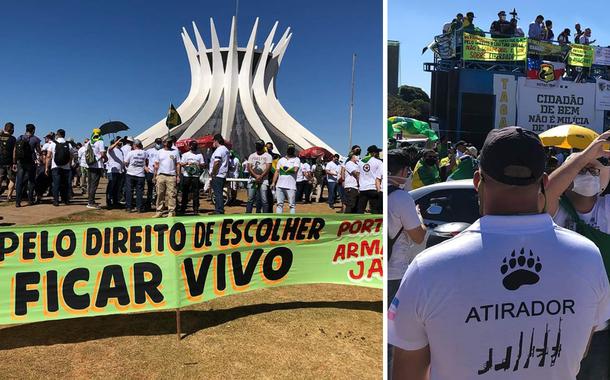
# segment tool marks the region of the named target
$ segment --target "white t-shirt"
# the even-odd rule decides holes
[[[245,174],[249,174],[248,171],[247,167],[248,163],[248,160],[244,160],[241,165],[242,165],[242,172]]]
[[[590,226],[606,234],[610,234],[610,226],[609,222],[610,214],[610,197],[606,196],[598,197],[598,198],[590,212],[584,214],[577,212],[580,219]],[[562,227],[575,231],[577,226],[568,213],[563,207],[559,207],[553,218],[556,224]]]
[[[331,161],[326,164],[325,170],[327,171],[327,181],[330,182],[337,182],[338,176],[340,172],[340,166],[333,161]]]
[[[127,175],[138,177],[144,177],[145,173],[146,159],[147,155],[145,151],[140,149],[135,150],[130,150],[127,154],[125,158],[126,171]]]
[[[551,379],[575,379],[592,330],[610,317],[610,293],[608,280],[599,251],[591,241],[569,230],[556,226],[547,214],[517,216],[485,216],[456,237],[422,252],[410,264],[388,312],[388,343],[406,350],[417,350],[429,345],[431,353],[431,380],[488,379],[515,379],[528,380]]]
[[[42,151],[48,151],[50,146],[52,142],[50,141],[48,142],[46,142],[42,145],[41,150]]]
[[[178,158],[173,150],[160,149],[155,162],[159,164],[159,168],[158,169],[157,174],[176,175],[176,168],[179,161],[179,156]]]
[[[232,158],[232,160],[229,156],[229,170],[227,176],[230,178],[238,178],[239,176],[239,172],[240,162],[238,158],[236,157]]]
[[[158,150],[154,147],[147,150],[146,151],[148,162],[148,168],[150,172],[150,173],[154,173],[154,165],[157,160],[159,150]]]
[[[296,190],[296,178],[298,170],[300,166],[300,160],[298,157],[286,158],[288,157],[283,157],[279,159],[277,165],[277,169],[279,173],[278,179],[276,183],[276,188],[282,188],[287,189]],[[289,173],[281,174],[289,169],[294,168],[294,170]]]
[[[214,164],[216,161],[220,161],[220,165],[216,177],[226,178],[228,173],[229,165],[230,153],[228,149],[223,145],[219,145],[214,151],[211,158],[211,162],[210,166],[209,173],[212,174]]]
[[[123,152],[123,156],[126,157],[127,157],[127,154],[132,150],[132,146],[127,144],[126,144],[121,147],[121,151]]]
[[[310,166],[308,163],[304,162],[299,167],[297,174],[296,181],[298,182],[302,182],[307,180],[306,175],[306,173],[310,171]]]
[[[364,160],[359,161],[360,175],[359,179],[360,187],[360,191],[376,190],[375,183],[376,178],[382,180],[383,166],[382,161],[372,156],[367,162],[362,161]]]
[[[192,166],[196,167],[198,175],[193,175],[197,177],[201,174],[201,170],[200,166],[204,164],[203,155],[199,153],[195,153],[188,151],[182,155],[181,161],[182,167],[182,173],[186,178],[191,176],[186,169],[186,166]]]
[[[105,164],[102,158],[102,154],[106,151],[103,140],[99,140],[95,141],[92,146],[92,149],[94,154],[97,159],[96,163],[92,165],[89,165],[89,168],[99,169],[103,169],[105,168]],[[92,144],[91,140],[88,144]]]
[[[271,165],[273,160],[270,154],[265,152],[259,155],[256,151],[249,156],[247,161],[249,165],[249,172],[259,175],[263,173],[265,169],[267,164]],[[264,184],[268,184],[268,180],[269,179],[265,178],[262,183]]]
[[[86,159],[87,143],[80,148],[78,149],[77,156],[80,167],[84,168],[88,168],[88,163],[87,165]]]
[[[401,190],[394,190],[388,197],[388,236],[394,240],[402,226],[403,230],[394,243],[388,265],[388,280],[400,280],[403,276],[418,250],[413,249],[417,245],[406,235],[406,231],[416,228],[422,224],[414,201],[412,197],[407,191]]]
[[[113,149],[109,149],[107,153],[108,161],[106,162],[107,166],[107,173],[124,173],[124,157],[123,152],[120,148],[116,147]]]
[[[59,166],[55,163],[55,157],[56,143],[54,142],[50,142],[47,148],[48,154],[50,155],[51,163],[51,169],[57,168],[58,167],[62,169],[71,169],[71,159],[67,164]],[[64,143],[67,141],[63,138],[56,138],[56,142],[60,143]]]
[[[345,189],[349,188],[358,189],[358,182],[353,174],[355,173],[359,173],[359,168],[357,164],[351,161],[348,161],[345,165],[345,180],[343,185]]]

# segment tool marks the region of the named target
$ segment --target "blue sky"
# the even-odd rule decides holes
[[[610,33],[606,27],[607,19],[607,3],[602,1],[582,2],[582,8],[577,1],[556,0],[550,3],[515,0],[508,2],[494,2],[483,0],[460,2],[444,0],[431,1],[413,0],[388,0],[388,39],[400,41],[400,73],[399,84],[407,84],[423,88],[428,94],[430,87],[430,74],[423,71],[423,62],[433,62],[433,54],[429,51],[421,56],[421,51],[436,35],[441,34],[443,24],[453,19],[457,13],[475,12],[475,26],[487,31],[500,10],[505,10],[508,14],[514,7],[518,13],[520,27],[527,33],[527,27],[539,13],[553,21],[553,29],[556,36],[565,28],[570,28],[574,37],[574,24],[580,23],[583,30],[588,27],[592,29],[592,38],[597,40],[596,44],[604,46],[610,45]]]
[[[184,25],[192,35],[191,20],[196,22],[206,45],[210,47],[209,18],[214,18],[221,45],[228,45],[231,18],[235,10],[235,1],[76,1],[58,0],[52,2],[26,0],[3,4],[0,38],[0,122],[13,121],[20,134],[27,122],[35,123],[39,135],[63,127],[75,140],[88,136],[93,128],[109,120],[121,120],[131,126],[133,136],[165,117],[170,100],[177,106],[186,98],[190,84],[190,71],[179,31]],[[240,0],[238,19],[238,39],[240,46],[245,46],[255,18],[260,17],[257,43],[260,47],[275,21],[279,21],[276,42],[287,27],[291,27],[293,35],[278,75],[277,94],[286,110],[305,126],[336,149],[347,150],[348,118],[352,53],[357,53],[353,142],[365,146],[382,142],[382,78],[383,26],[381,1],[361,0],[322,1]]]

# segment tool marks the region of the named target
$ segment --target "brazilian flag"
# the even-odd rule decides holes
[[[182,123],[181,117],[173,105],[174,104],[170,104],[170,108],[169,108],[166,120],[166,126],[170,129],[179,125]]]

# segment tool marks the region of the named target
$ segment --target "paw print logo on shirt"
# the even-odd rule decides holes
[[[535,284],[539,281],[540,277],[538,273],[542,270],[542,265],[538,256],[534,256],[533,252],[529,249],[529,255],[526,254],[524,248],[522,248],[517,256],[514,249],[510,256],[503,259],[500,269],[501,274],[505,275],[502,282],[505,288],[512,291],[516,290],[524,285],[531,285]]]

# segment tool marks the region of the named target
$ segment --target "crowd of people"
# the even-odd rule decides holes
[[[516,126],[490,131],[480,152],[463,140],[453,145],[445,139],[427,149],[419,150],[412,146],[394,146],[388,152],[388,261],[389,343],[394,346],[390,356],[396,374],[424,374],[431,368],[439,378],[464,379],[507,370],[507,365],[522,378],[576,378],[580,380],[609,379],[610,333],[608,327],[610,316],[610,197],[606,195],[610,186],[609,152],[606,147],[610,132],[601,135],[584,150],[544,147],[536,134]],[[407,190],[451,179],[460,162],[468,161],[466,178],[470,178],[478,194],[480,219],[455,238],[423,251],[413,248],[425,241],[428,229],[412,196]],[[522,306],[538,300],[568,299],[580,306],[555,319],[555,311],[536,311],[536,318]],[[527,347],[536,347],[535,371],[529,372],[521,357],[521,351],[527,353]],[[520,312],[489,315],[485,308],[498,304],[519,308]],[[548,340],[539,340],[539,329]],[[449,347],[461,347],[459,353]]]
[[[574,43],[587,45],[595,43],[595,40],[591,40],[591,28],[582,29],[580,23],[576,23],[574,29],[574,39],[570,40],[571,34],[570,28],[565,28],[556,37],[553,28],[553,22],[549,19],[545,19],[543,15],[539,15],[529,24],[527,35],[518,25],[519,19],[515,10],[510,13],[511,19],[507,21],[507,14],[504,10],[498,11],[498,19],[493,21],[489,29],[489,34],[493,38],[527,37],[534,40],[553,42],[557,42],[561,45],[565,45],[570,43]],[[452,21],[444,24],[442,30],[443,34],[466,32],[476,34],[480,34],[482,30],[476,27],[474,22],[475,16],[473,12],[467,12],[465,18],[462,13],[458,13]]]
[[[77,190],[87,197],[87,208],[123,209],[129,213],[155,211],[155,217],[174,216],[186,213],[190,202],[193,215],[200,212],[200,197],[208,193],[214,206],[213,214],[223,214],[226,197],[231,204],[236,202],[238,188],[247,187],[246,213],[282,213],[286,203],[290,213],[296,213],[296,204],[326,201],[332,210],[339,203],[340,213],[382,213],[382,162],[379,158],[380,149],[372,144],[363,158],[360,146],[353,146],[344,163],[336,153],[332,159],[325,161],[322,156],[313,158],[298,158],[295,145],[289,144],[284,155],[275,152],[272,142],[256,141],[251,154],[241,162],[234,151],[230,150],[220,134],[214,135],[212,148],[200,147],[196,141],[190,141],[187,152],[181,153],[176,146],[176,137],[157,138],[152,147],[146,149],[137,138],[116,136],[106,146],[100,129],[94,129],[89,138],[77,143],[67,137],[62,129],[47,134],[42,142],[36,135],[36,127],[27,123],[24,133],[16,137],[13,123],[8,122],[0,133],[0,196],[5,195],[5,201],[14,201],[16,207],[35,205],[50,197],[53,205],[70,204]],[[107,179],[104,206],[95,198],[103,177]],[[326,188],[326,200],[321,196]]]

